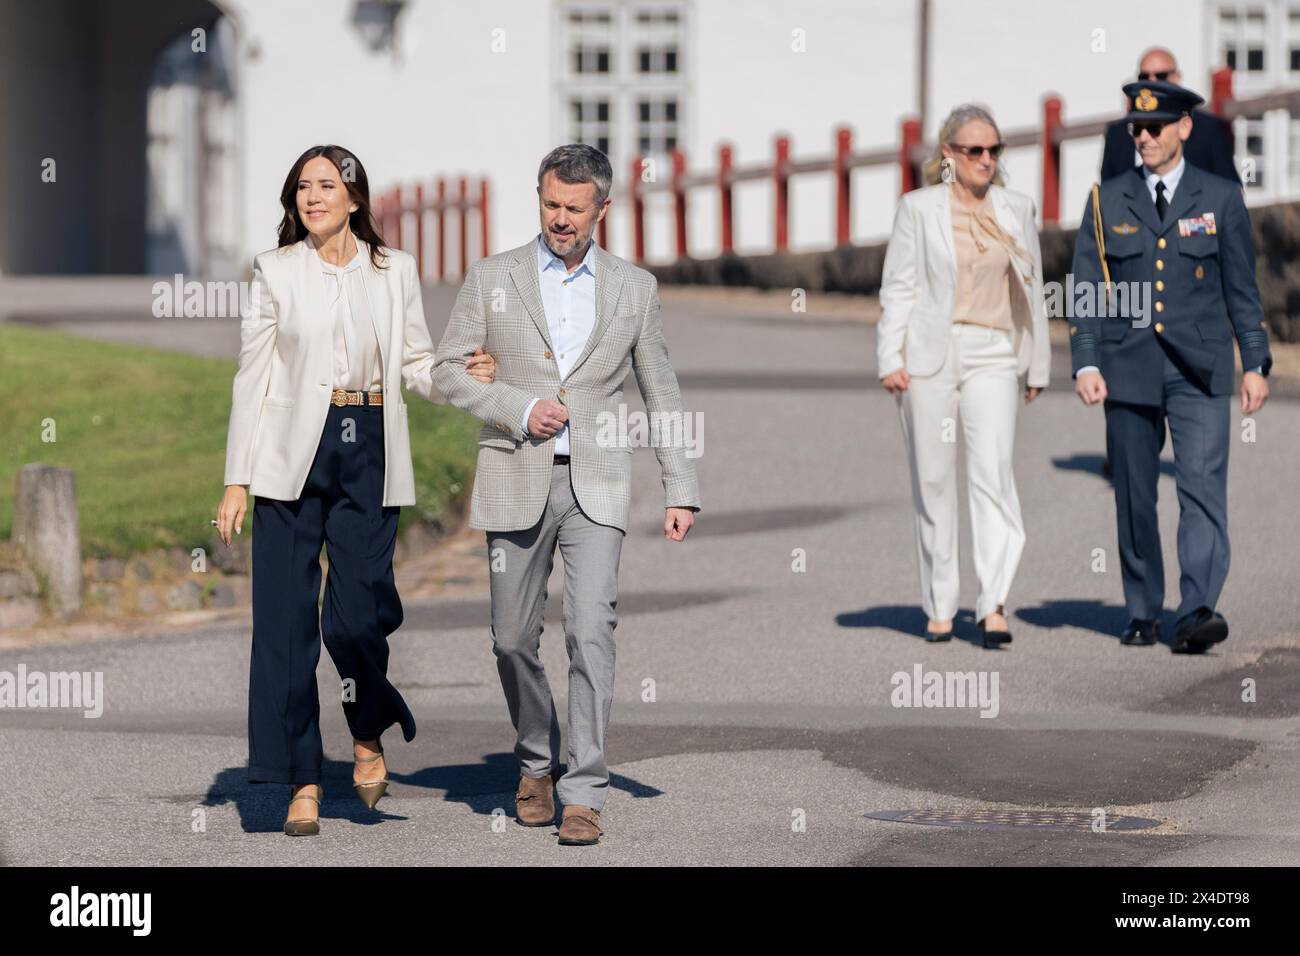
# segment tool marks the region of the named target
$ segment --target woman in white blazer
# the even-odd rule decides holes
[[[388,636],[403,619],[391,568],[400,506],[416,503],[406,410],[400,387],[436,403],[443,400],[433,384],[434,350],[425,321],[419,278],[412,255],[386,247],[372,217],[366,173],[356,156],[339,145],[314,146],[297,159],[284,183],[278,248],[256,256],[248,306],[242,311],[241,344],[233,389],[225,468],[225,492],[218,509],[217,528],[226,546],[242,528],[249,491],[255,496],[252,554],[253,629],[249,699],[249,781],[291,784],[286,834],[317,834],[322,757],[316,672],[322,637],[342,680],[343,711],[354,740],[354,788],[371,809],[388,786],[380,735],[396,722],[409,742],[416,732],[412,713],[387,677]],[[493,357],[480,354],[467,363],[468,374],[488,383],[495,378]],[[329,573],[318,619],[321,544],[327,546]]]
[[[1031,198],[1005,188],[998,163],[1003,147],[996,123],[984,108],[967,104],[954,110],[943,124],[934,156],[925,168],[929,185],[905,195],[899,204],[883,267],[877,352],[879,376],[885,388],[896,397],[911,469],[916,541],[928,641],[950,640],[959,598],[956,451],[958,421],[965,445],[975,567],[980,587],[975,616],[986,648],[1011,641],[1004,608],[1025,540],[1012,466],[1020,376],[1027,376],[1023,399],[1028,404],[1049,384],[1050,354],[1035,207]]]

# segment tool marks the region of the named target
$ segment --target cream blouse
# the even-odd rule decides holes
[[[987,196],[978,208],[970,210],[961,205],[954,196],[951,203],[952,226],[957,264],[957,288],[955,302],[954,321],[985,326],[1012,331],[1011,285],[1016,279],[1012,261],[1013,255],[1027,265],[1032,264],[1029,256],[998,223],[990,200]]]
[[[365,251],[359,242],[356,255],[343,266],[332,265],[316,254],[322,269],[325,285],[325,299],[329,307],[333,333],[333,389],[382,391],[382,372],[378,342],[372,320],[361,270]]]

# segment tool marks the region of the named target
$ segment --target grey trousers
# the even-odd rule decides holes
[[[1227,486],[1229,449],[1232,443],[1231,395],[1210,396],[1186,377],[1165,352],[1163,407],[1105,401],[1107,439],[1114,484],[1122,578],[1127,610],[1131,617],[1150,620],[1161,617],[1166,590],[1157,508],[1160,455],[1165,443],[1166,419],[1174,450],[1175,479],[1179,508],[1177,547],[1180,569],[1180,601],[1176,616],[1180,621],[1202,607],[1214,610],[1225,584],[1230,564]]]
[[[591,521],[581,510],[573,494],[567,462],[553,465],[549,499],[537,524],[528,530],[486,533],[489,556],[493,648],[509,712],[517,734],[515,749],[523,774],[543,778],[559,765],[560,728],[551,692],[539,653],[548,583],[557,543],[564,563],[563,623],[569,660],[568,691],[567,771],[556,786],[560,803],[603,809],[610,781],[604,753],[605,737],[611,710],[614,680],[617,579],[623,531]]]

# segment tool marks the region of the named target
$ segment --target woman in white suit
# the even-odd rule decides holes
[[[412,255],[386,247],[372,219],[366,173],[356,156],[339,145],[313,146],[295,161],[282,189],[279,246],[256,257],[249,306],[242,312],[241,341],[228,433],[224,494],[218,510],[217,529],[226,546],[242,529],[249,491],[255,496],[252,556],[253,628],[249,705],[249,782],[278,782],[292,785],[285,834],[317,834],[322,757],[316,672],[322,638],[343,681],[343,711],[354,741],[354,790],[371,809],[388,786],[380,735],[396,722],[411,741],[416,722],[387,675],[388,635],[401,624],[403,612],[393,579],[392,563],[400,506],[416,503],[406,409],[400,386],[434,403],[443,401],[432,380],[434,353],[423,310],[419,278]],[[468,361],[467,372],[482,381],[493,381],[496,366],[489,354]],[[326,545],[330,570],[318,619],[321,544]]]
[[[1005,189],[998,165],[1003,146],[994,118],[981,107],[968,104],[954,109],[942,126],[936,151],[926,167],[927,186],[905,195],[899,204],[884,263],[880,296],[882,313],[878,328],[878,376],[897,401],[911,470],[916,540],[928,641],[950,640],[959,599],[956,452],[958,421],[965,445],[975,568],[979,583],[976,617],[986,648],[1011,641],[1004,607],[1026,539],[1012,469],[1020,376],[1025,375],[1024,402],[1029,403],[1048,385],[1050,358],[1035,207],[1030,197]]]

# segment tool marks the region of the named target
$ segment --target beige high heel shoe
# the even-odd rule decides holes
[[[317,796],[301,791],[290,799],[290,808],[295,801],[305,799],[312,801],[317,804],[317,818],[290,818],[286,820],[284,827],[284,834],[292,836],[318,835],[320,831],[318,816],[320,803],[323,796],[323,785],[316,784],[321,796]]]
[[[358,796],[368,809],[373,809],[379,800],[385,793],[390,780],[386,776],[382,779],[377,781],[359,782],[354,779],[354,789]],[[378,753],[368,756],[358,757],[354,755],[354,763],[371,763],[384,757],[382,746]],[[387,769],[385,764],[385,774]]]

